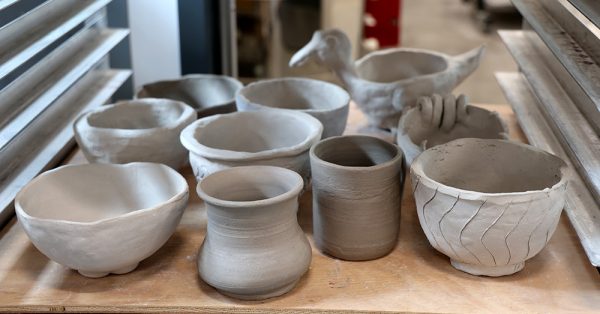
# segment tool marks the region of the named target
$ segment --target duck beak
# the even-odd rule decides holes
[[[317,47],[319,43],[320,36],[316,33],[315,33],[310,41],[302,48],[295,53],[290,60],[289,67],[295,67],[300,66],[307,62],[316,52]]]

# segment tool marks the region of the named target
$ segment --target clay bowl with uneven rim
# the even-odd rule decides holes
[[[452,266],[460,270],[474,275],[497,276],[509,275],[519,271],[524,267],[525,261],[533,257],[543,249],[556,229],[564,205],[567,182],[565,175],[566,164],[558,157],[529,145],[503,140],[466,138],[456,140],[428,149],[416,158],[411,167],[411,178],[419,221],[431,245],[439,251],[450,257]]]
[[[143,85],[141,89],[136,93],[136,98],[165,98],[183,102],[194,108],[197,112],[199,118],[217,114],[222,114],[236,111],[235,98],[236,93],[243,87],[243,83],[232,77],[222,75],[202,74],[183,75],[182,79],[159,81]]]
[[[104,164],[88,164],[63,166],[43,173],[26,185],[18,194],[15,200],[15,208],[18,219],[31,241],[42,253],[55,262],[75,270],[84,276],[96,278],[105,276],[110,273],[123,274],[134,270],[140,262],[153,254],[166,242],[173,233],[180,220],[188,200],[188,186],[186,180],[172,168],[157,163],[131,163],[126,165]]]
[[[324,125],[323,138],[341,135],[345,129],[349,112],[350,96],[344,89],[334,84],[318,80],[302,78],[278,78],[269,80],[263,80],[252,83],[242,88],[236,97],[237,111],[250,111],[270,109],[274,108],[304,112],[318,119]]]
[[[316,119],[306,113],[284,110],[270,110],[264,111],[238,112],[207,117],[194,122],[183,130],[180,137],[181,142],[189,151],[190,164],[198,181],[210,174],[229,167],[253,165],[264,165],[277,166],[293,170],[300,174],[307,183],[310,177],[309,150],[312,145],[320,140],[323,129],[322,124]]]
[[[162,163],[176,169],[184,165],[187,160],[187,151],[178,140],[180,132],[188,125],[196,120],[195,110],[181,102],[165,99],[152,99],[148,98],[121,102],[111,105],[106,105],[85,113],[78,117],[74,124],[74,131],[76,140],[84,155],[90,163],[112,163],[151,162]]]

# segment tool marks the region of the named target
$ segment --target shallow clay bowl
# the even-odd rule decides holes
[[[431,245],[439,251],[450,257],[452,266],[465,272],[476,275],[499,276],[512,274],[521,270],[526,260],[532,258],[544,248],[555,230],[564,205],[567,182],[564,172],[566,165],[560,158],[529,145],[502,140],[468,138],[456,140],[428,149],[415,159],[411,167],[411,176],[419,221]]]
[[[324,125],[323,138],[341,135],[345,129],[348,117],[350,96],[344,89],[334,84],[317,80],[301,78],[280,78],[276,79],[258,81],[250,84],[241,89],[236,98],[237,107],[238,111],[245,111],[262,110],[275,108],[305,112],[318,119]]]
[[[154,253],[167,241],[174,231],[180,220],[188,199],[188,187],[185,179],[173,169],[164,165],[153,163],[132,163],[124,165],[90,164],[65,166],[45,172],[26,185],[18,194],[15,201],[16,214],[25,231],[37,249],[53,261],[77,271],[86,277],[102,277],[110,273],[121,274],[134,270],[140,262]]]
[[[193,107],[197,112],[199,118],[211,115],[218,114],[228,113],[236,111],[235,98],[236,93],[243,87],[243,83],[232,77],[220,75],[202,74],[195,74],[193,75],[187,75],[177,80],[168,80],[155,82],[144,85],[136,94],[136,98],[164,98],[181,101]]]

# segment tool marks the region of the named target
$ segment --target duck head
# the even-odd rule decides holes
[[[351,55],[351,43],[347,36],[341,31],[337,29],[317,31],[313,34],[312,39],[302,48],[294,54],[290,60],[289,65],[291,67],[301,66],[309,60],[313,60],[320,64],[335,68],[341,66],[347,66],[352,64]]]

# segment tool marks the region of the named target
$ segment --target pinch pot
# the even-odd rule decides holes
[[[150,256],[162,246],[173,233],[180,220],[188,199],[188,187],[184,178],[174,170],[164,165],[153,163],[131,163],[126,165],[98,164],[69,165],[45,172],[26,185],[18,194],[15,200],[15,207],[17,216],[26,233],[36,248],[53,261],[77,271],[84,276],[93,278],[106,276],[110,273],[123,274],[134,270],[139,262]]]
[[[567,182],[564,172],[566,165],[560,158],[531,146],[505,140],[464,138],[430,148],[417,157],[411,166],[411,175],[418,216],[421,226],[431,245],[437,250],[450,257],[452,266],[462,271],[475,275],[498,276],[509,275],[522,270],[525,262],[540,252],[550,239],[555,230],[564,205]]]
[[[237,107],[238,111],[262,110],[275,108],[305,112],[318,119],[324,125],[323,138],[341,135],[345,129],[349,112],[350,96],[344,89],[332,83],[311,79],[289,77],[258,81],[250,84],[241,89],[236,98]]]
[[[110,163],[153,162],[162,163],[176,169],[184,165],[186,161],[186,150],[178,140],[181,130],[197,119],[193,108],[181,102],[165,99],[147,99],[124,101],[111,105],[107,105],[83,114],[74,123],[75,138],[87,160],[92,163]]]

